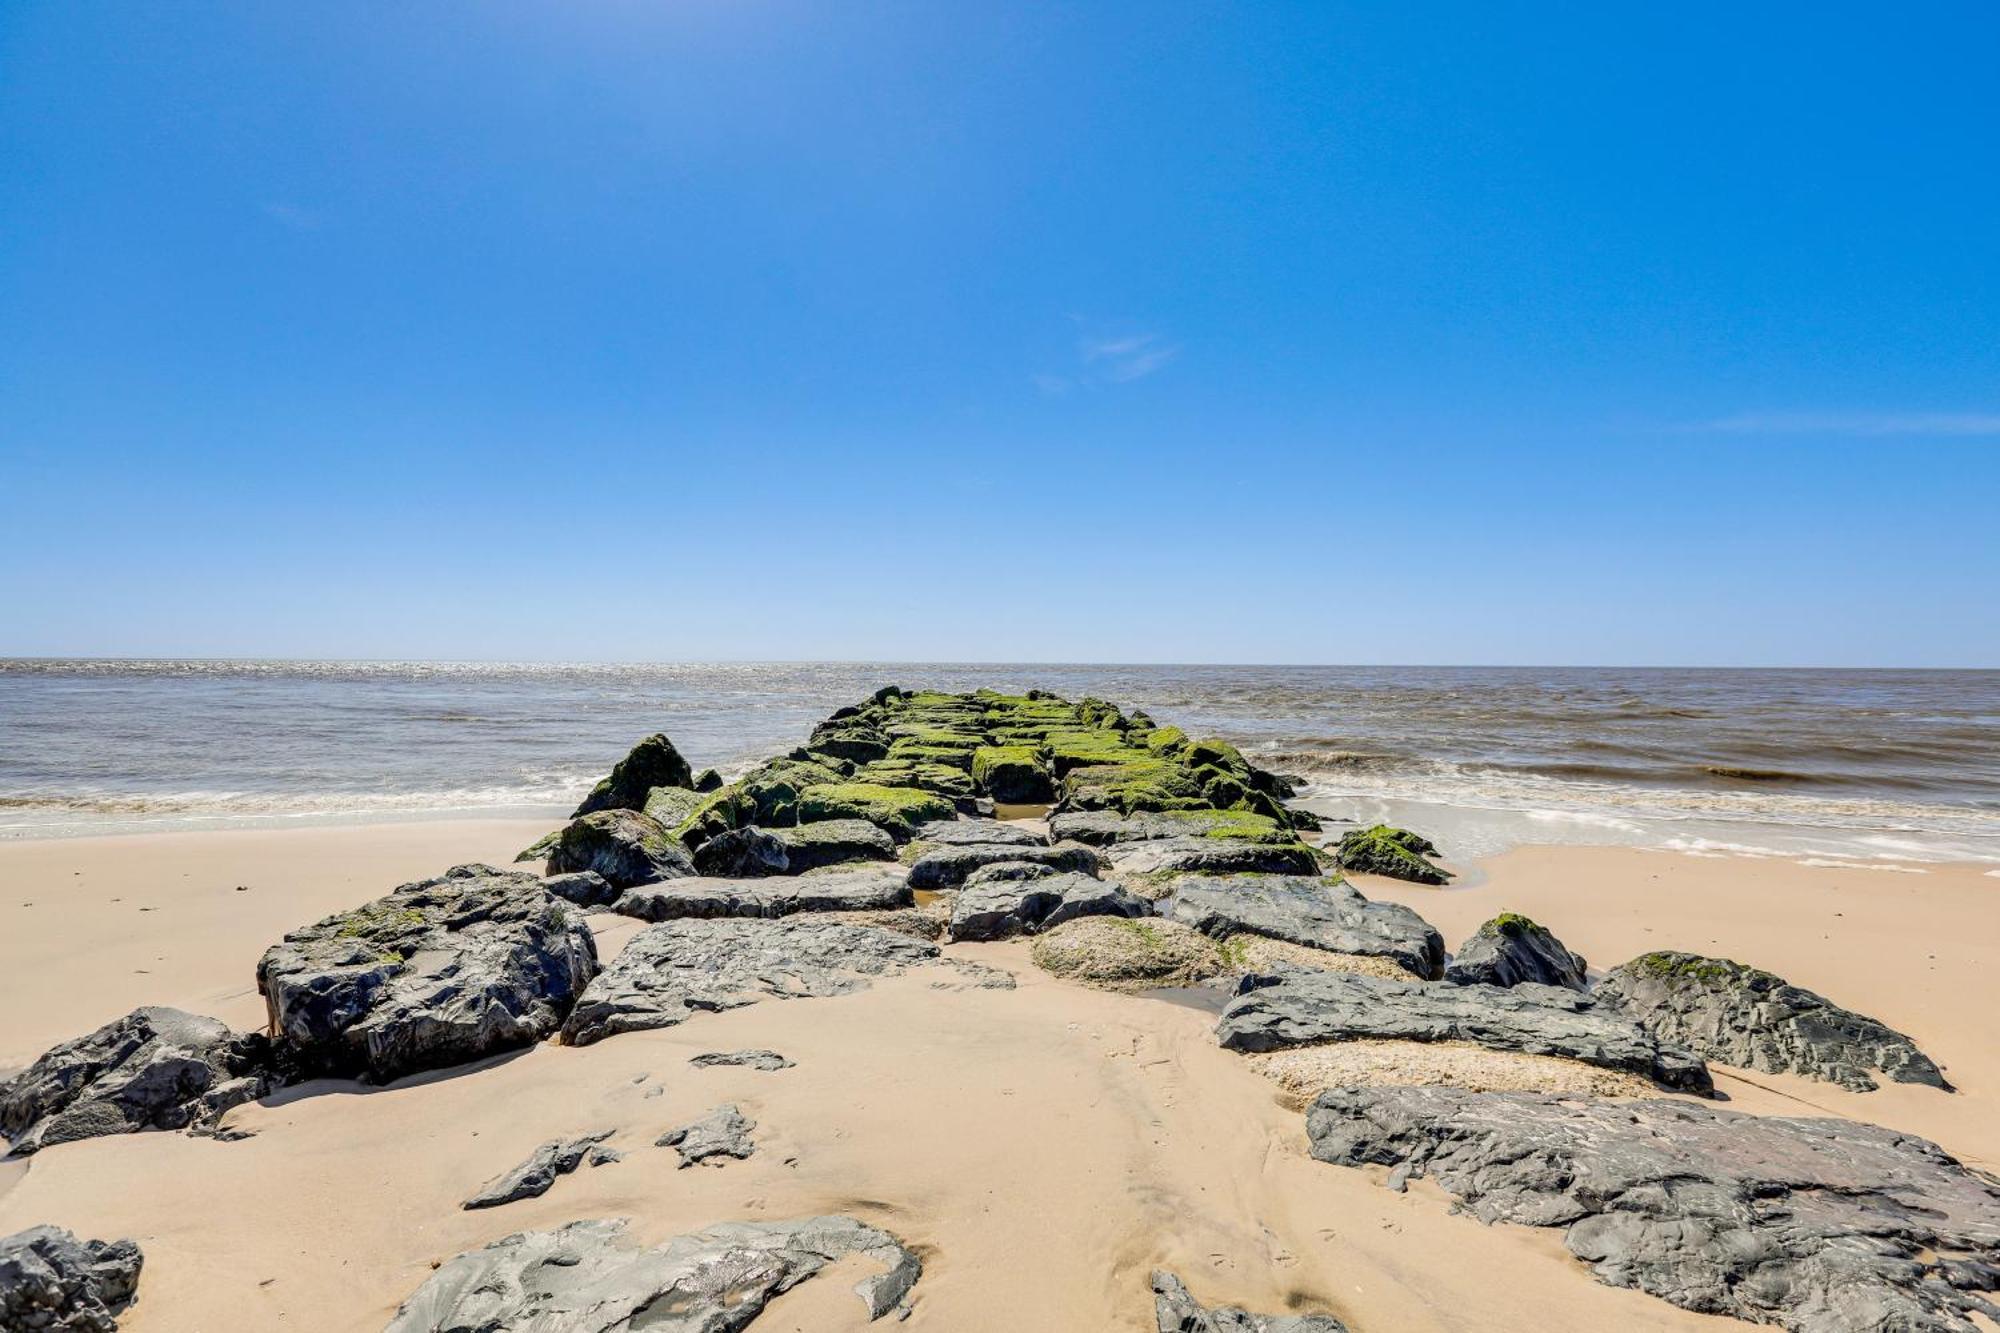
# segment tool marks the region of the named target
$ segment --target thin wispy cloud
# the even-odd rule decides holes
[[[1173,360],[1181,349],[1159,334],[1142,332],[1105,336],[1084,335],[1077,343],[1078,369],[1064,374],[1039,373],[1031,377],[1036,387],[1046,395],[1057,396],[1082,388],[1130,383],[1152,375]],[[1083,319],[1071,316],[1081,326]]]
[[[1760,412],[1746,413],[1701,423],[1697,429],[1720,433],[1745,434],[1815,434],[1866,437],[1911,436],[1958,437],[2000,436],[2000,413],[1866,413],[1844,412]]]

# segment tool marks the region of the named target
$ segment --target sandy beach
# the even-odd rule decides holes
[[[1301,1116],[1245,1060],[1215,1045],[1212,1014],[1181,1003],[1091,990],[1039,974],[1017,941],[947,950],[1015,975],[1015,990],[979,989],[943,967],[922,967],[843,998],[761,1004],[575,1050],[551,1046],[378,1089],[322,1080],[231,1113],[239,1143],[152,1132],[60,1146],[0,1167],[0,1232],[49,1221],[88,1235],[133,1236],[147,1253],[145,1287],[120,1326],[138,1333],[249,1329],[376,1331],[439,1261],[509,1232],[596,1216],[629,1217],[648,1241],[722,1220],[846,1212],[899,1234],[925,1259],[908,1326],[948,1331],[1151,1329],[1147,1271],[1173,1268],[1204,1302],[1336,1313],[1357,1330],[1683,1329],[1731,1324],[1594,1282],[1552,1233],[1453,1217],[1441,1192],[1421,1182],[1405,1194],[1307,1157]],[[1475,888],[1439,890],[1364,878],[1365,892],[1410,903],[1453,944],[1502,907],[1541,919],[1600,967],[1652,948],[1685,947],[1757,962],[1909,1032],[1946,1067],[1959,1092],[1897,1086],[1862,1095],[1796,1079],[1715,1071],[1733,1107],[1763,1113],[1852,1115],[1923,1134],[1975,1163],[2000,1160],[2000,1070],[1986,1021],[1995,1008],[1996,889],[1977,869],[1877,875],[1768,861],[1575,848],[1525,848],[1493,859]],[[534,823],[463,821],[268,832],[191,833],[51,841],[0,847],[0,1067],[144,1003],[172,1004],[252,1027],[262,1019],[250,972],[261,949],[289,928],[460,861],[501,862],[545,829]],[[488,1211],[461,1212],[458,1201],[548,1139],[609,1129],[626,1162],[565,1177],[543,1197]],[[729,1100],[757,1123],[755,1157],[682,1170],[654,1137]],[[825,1330],[866,1325],[844,1282],[817,1281],[776,1301],[757,1327]],[[689,1067],[695,1053],[768,1047],[797,1062],[782,1071]],[[599,948],[608,961],[639,923],[599,915]]]

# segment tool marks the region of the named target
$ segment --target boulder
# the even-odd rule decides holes
[[[974,781],[995,801],[1007,804],[1045,804],[1053,801],[1055,795],[1052,776],[1041,760],[1035,747],[1027,745],[981,747],[972,753],[971,772]]]
[[[1051,837],[1101,847],[1130,842],[1204,837],[1261,842],[1289,843],[1297,841],[1293,833],[1268,816],[1246,811],[1204,810],[1163,811],[1125,816],[1114,811],[1085,810],[1053,815],[1049,822]]]
[[[1849,1011],[1816,994],[1766,972],[1728,960],[1661,951],[1641,956],[1607,973],[1592,995],[1601,1004],[1615,1008],[1662,1040],[1679,1043],[1721,1063],[1768,1072],[1789,1072],[1834,1083],[1853,1091],[1872,1091],[1878,1086],[1870,1071],[1879,1071],[1894,1081],[1950,1088],[1938,1066],[1905,1035],[1872,1018]]]
[[[1262,1052],[1319,1043],[1357,1040],[1456,1041],[1496,1050],[1560,1057],[1643,1077],[1676,1091],[1707,1094],[1713,1089],[1705,1063],[1693,1052],[1659,1041],[1613,1010],[1601,1009],[1585,996],[1560,988],[1528,984],[1511,987],[1392,980],[1350,973],[1284,968],[1272,974],[1248,976],[1218,1022],[1218,1040],[1226,1048],[1242,1052]]]
[[[1173,1274],[1156,1269],[1151,1276],[1158,1333],[1347,1333],[1346,1326],[1337,1319],[1323,1315],[1254,1315],[1236,1307],[1203,1307],[1196,1303],[1182,1282]]]
[[[1471,1092],[1430,1086],[1327,1090],[1306,1117],[1313,1156],[1328,1163],[1390,1167],[1392,1184],[1427,1175],[1481,1221],[1564,1228],[1566,1247],[1608,1285],[1637,1288],[1690,1310],[1814,1333],[1904,1330],[1910,1333],[1972,1333],[1974,1312],[2000,1321],[2000,1184],[1961,1165],[1935,1145],[1903,1133],[1843,1119],[1757,1117],[1675,1100],[1607,1102],[1570,1096]]]
[[[555,1230],[516,1233],[450,1260],[432,1274],[399,1309],[384,1333],[500,1333],[504,1330],[546,1330],[550,1333],[627,1333],[641,1327],[660,1333],[729,1333],[749,1326],[772,1299],[849,1255],[859,1255],[878,1268],[855,1287],[872,1320],[905,1308],[906,1297],[922,1273],[920,1259],[893,1236],[843,1215],[793,1221],[724,1223],[643,1249],[627,1238],[625,1219],[577,1221]]]
[[[1319,861],[1311,848],[1299,842],[1274,843],[1202,836],[1138,840],[1113,845],[1107,853],[1112,874],[1162,880],[1181,874],[1212,876],[1255,874],[1314,876],[1320,872]]]
[[[862,819],[887,831],[899,844],[911,839],[920,825],[953,817],[957,810],[949,799],[917,788],[888,786],[859,782],[810,786],[799,797],[798,822],[802,824],[826,820]]]
[[[546,864],[547,874],[592,871],[619,889],[698,873],[685,846],[657,821],[638,811],[616,809],[596,812],[574,820],[562,832]]]
[[[910,882],[913,889],[937,890],[957,887],[974,871],[983,866],[1001,862],[1026,862],[1047,865],[1060,871],[1094,874],[1103,864],[1095,850],[1080,844],[1059,844],[1040,848],[1003,842],[999,844],[969,844],[936,847],[924,852],[910,866]]]
[[[1050,840],[1033,829],[1022,825],[1005,823],[989,819],[954,819],[923,824],[915,831],[914,842],[922,847],[941,846],[986,845],[1047,846]]]
[[[238,1036],[217,1020],[167,1008],[150,1007],[137,1010],[82,1037],[57,1045],[0,1088],[0,1134],[8,1138],[11,1153],[25,1156],[46,1147],[92,1137],[154,1129],[173,1130],[214,1123],[229,1108],[264,1095],[273,1083],[267,1042],[260,1036]]]
[[[785,851],[789,872],[795,874],[822,868],[872,861],[893,861],[896,856],[896,844],[890,834],[873,824],[860,819],[830,819],[774,830]]]
[[[1118,886],[1080,873],[1061,873],[1036,879],[992,882],[962,888],[954,898],[948,932],[953,941],[988,941],[1049,929],[1076,918],[1092,916],[1140,917],[1150,915],[1150,904]]]
[[[649,793],[641,811],[669,830],[674,830],[685,824],[703,804],[706,796],[713,793],[694,789],[673,787],[656,787]]]
[[[556,1140],[541,1145],[523,1162],[489,1183],[461,1203],[461,1209],[474,1210],[497,1206],[546,1194],[558,1176],[574,1172],[597,1145],[610,1137],[613,1131],[605,1130],[592,1135],[570,1140]]]
[[[1453,877],[1450,873],[1433,864],[1429,859],[1438,853],[1431,841],[1409,831],[1381,824],[1343,833],[1334,852],[1336,862],[1342,869],[1358,873],[1371,873],[1423,884],[1443,885]]]
[[[638,931],[612,963],[591,982],[562,1028],[564,1044],[583,1046],[616,1034],[674,1026],[694,1014],[741,1007],[768,998],[832,997],[866,987],[871,976],[891,974],[938,959],[937,945],[878,927],[816,921],[809,917],[792,917],[774,922],[738,920],[677,920]]]
[[[1284,876],[1238,876],[1222,878],[1184,877],[1171,882],[1172,899],[1160,912],[1222,941],[1244,932],[1334,953],[1391,958],[1418,978],[1437,978],[1442,972],[1445,956],[1441,935],[1414,911],[1400,904],[1371,902],[1345,881],[1331,878]]]
[[[624,891],[593,871],[577,871],[544,876],[541,882],[544,889],[555,896],[580,907],[588,908],[608,905]]]
[[[261,957],[256,974],[274,1033],[290,1057],[305,1071],[382,1082],[532,1044],[555,1032],[598,967],[593,937],[579,910],[546,892],[537,876],[476,865],[460,866],[435,879],[406,884],[379,900],[289,933]]]
[[[893,866],[828,868],[803,875],[744,880],[700,877],[637,887],[626,891],[612,906],[616,912],[654,922],[691,918],[749,917],[776,918],[803,912],[884,911],[912,906],[914,900],[905,870]]]
[[[699,876],[741,878],[786,875],[789,871],[789,863],[784,842],[774,832],[753,825],[720,833],[702,843],[693,853],[693,864]]]
[[[676,1148],[682,1169],[719,1158],[748,1159],[756,1150],[750,1135],[756,1123],[746,1118],[735,1104],[726,1104],[716,1108],[699,1120],[669,1130],[656,1141],[655,1146]]]
[[[0,1238],[0,1329],[8,1333],[116,1333],[118,1314],[134,1300],[144,1257],[134,1241],[81,1241],[70,1231],[51,1226],[39,1226]]]
[[[693,788],[694,780],[690,766],[665,735],[656,733],[641,740],[585,798],[571,817],[612,809],[642,810],[653,789],[658,787]]]
[[[1581,990],[1586,989],[1587,960],[1567,949],[1550,931],[1527,917],[1512,913],[1504,913],[1483,924],[1455,955],[1444,974],[1445,980],[1460,984],[1487,984],[1505,987],[1525,982]]]
[[[724,784],[722,777],[715,768],[707,768],[696,776],[693,783],[693,789],[699,793],[709,793],[720,789]]]

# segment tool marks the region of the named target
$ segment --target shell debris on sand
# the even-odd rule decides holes
[[[1472,1091],[1522,1091],[1584,1094],[1601,1097],[1655,1097],[1663,1095],[1652,1083],[1635,1075],[1605,1069],[1558,1057],[1490,1050],[1470,1043],[1359,1040],[1299,1047],[1247,1056],[1251,1067],[1303,1104],[1328,1088],[1374,1086],[1446,1086]]]

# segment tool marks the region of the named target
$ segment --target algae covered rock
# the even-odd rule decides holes
[[[640,741],[586,797],[574,813],[573,817],[611,809],[643,810],[652,789],[659,787],[693,788],[694,779],[690,766],[664,734],[656,733]]]
[[[545,866],[549,875],[587,871],[597,874],[618,888],[696,874],[696,868],[684,845],[655,820],[636,810],[612,809],[581,816],[563,830]]]
[[[0,1238],[0,1330],[13,1333],[116,1333],[118,1314],[135,1299],[143,1262],[141,1251],[132,1240],[79,1240],[73,1233],[55,1226],[39,1226]]]
[[[1609,971],[1592,993],[1599,1003],[1615,1007],[1663,1040],[1677,1042],[1722,1063],[1769,1072],[1788,1072],[1838,1084],[1853,1091],[1875,1090],[1874,1071],[1895,1081],[1949,1088],[1938,1066],[1905,1035],[1769,973],[1732,961],[1675,952],[1649,953]]]
[[[973,779],[996,801],[1009,804],[1039,804],[1054,801],[1053,778],[1032,745],[982,747],[973,752],[970,770]]]
[[[1107,851],[1111,872],[1130,878],[1140,877],[1163,880],[1186,873],[1210,876],[1245,874],[1317,875],[1321,866],[1313,849],[1299,842],[1275,843],[1228,838],[1199,836],[1195,837],[1152,839],[1115,844]]]
[[[809,787],[799,796],[799,823],[833,820],[861,819],[880,827],[899,843],[909,841],[924,823],[954,818],[956,809],[949,800],[915,788],[888,787],[865,783],[841,783]]]
[[[1124,843],[1200,837],[1251,842],[1296,843],[1296,834],[1268,816],[1248,811],[1202,809],[1142,813],[1128,816],[1112,811],[1073,811],[1052,816],[1049,822],[1051,837],[1104,848]]]
[[[1526,982],[1582,990],[1586,989],[1587,960],[1567,949],[1549,930],[1528,918],[1514,913],[1503,913],[1483,924],[1458,952],[1445,972],[1445,979],[1458,984],[1481,983],[1505,987]]]
[[[1452,878],[1450,873],[1435,865],[1428,858],[1438,855],[1436,847],[1426,839],[1412,832],[1383,825],[1348,831],[1340,838],[1335,853],[1336,862],[1343,869],[1359,873],[1371,873],[1423,884],[1442,885]]]
[[[811,822],[774,831],[785,851],[789,873],[797,874],[821,868],[867,862],[892,861],[896,855],[896,843],[888,832],[872,823],[857,819],[830,819]]]
[[[1192,985],[1225,971],[1222,949],[1213,940],[1185,925],[1155,918],[1097,915],[1072,919],[1038,935],[1030,953],[1034,964],[1054,976],[1116,991]]]
[[[753,825],[720,833],[702,843],[693,853],[694,868],[702,877],[753,877],[783,875],[789,873],[789,862],[784,844],[774,832]]]

